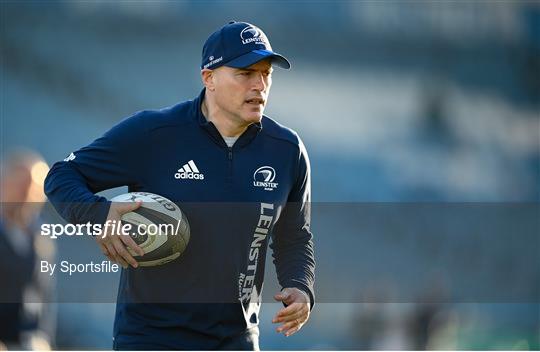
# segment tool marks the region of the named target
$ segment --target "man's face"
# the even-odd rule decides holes
[[[215,99],[221,113],[231,119],[236,123],[248,125],[252,123],[260,122],[266,105],[272,81],[271,77],[272,69],[270,59],[265,59],[246,68],[241,69],[224,66],[215,69],[213,73],[214,77]]]

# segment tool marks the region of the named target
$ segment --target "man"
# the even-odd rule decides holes
[[[49,168],[40,155],[30,150],[22,149],[3,154],[0,162],[0,277],[2,281],[2,289],[0,289],[0,351],[3,343],[7,349],[28,350],[49,350],[54,343],[56,313],[54,305],[48,304],[54,295],[53,282],[39,275],[39,264],[41,260],[54,261],[55,249],[46,239],[38,235],[41,219],[41,212],[45,199],[43,191],[43,183]]]
[[[288,336],[298,331],[308,319],[314,300],[314,256],[310,222],[310,171],[307,153],[296,133],[263,115],[271,85],[272,66],[291,68],[288,60],[273,51],[265,34],[256,26],[243,22],[231,22],[210,35],[203,47],[201,73],[204,88],[198,98],[158,111],[142,111],[123,121],[94,142],[53,166],[46,181],[46,193],[61,214],[72,223],[103,223],[107,220],[120,220],[122,215],[137,208],[140,204],[111,203],[93,193],[126,184],[130,190],[156,193],[179,203],[191,223],[191,239],[180,259],[159,267],[139,268],[134,257],[129,254],[127,246],[139,254],[144,254],[131,238],[126,236],[108,236],[96,239],[105,255],[123,266],[119,290],[114,331],[114,349],[258,349],[258,320],[268,236],[272,237],[272,247],[279,283],[284,289],[273,297],[285,305],[274,317],[273,322],[280,324],[276,330]]]

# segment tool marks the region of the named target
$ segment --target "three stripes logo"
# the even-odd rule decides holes
[[[203,180],[205,175],[201,173],[195,164],[193,160],[190,160],[189,162],[182,166],[174,176],[177,179],[188,179]]]

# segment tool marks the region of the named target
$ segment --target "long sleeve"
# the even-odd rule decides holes
[[[311,197],[310,166],[308,155],[303,144],[300,140],[296,180],[288,198],[288,202],[275,226],[271,246],[279,284],[283,287],[294,287],[300,289],[309,295],[312,308],[315,300],[314,290],[315,264],[313,238],[310,228],[311,213],[310,208]]]
[[[51,202],[62,217],[67,221],[73,223],[105,223],[110,205],[106,198],[94,194],[107,189],[126,185],[133,186],[140,181],[136,178],[139,173],[135,169],[137,158],[144,151],[139,147],[143,142],[144,124],[142,120],[144,111],[124,120],[89,145],[78,150],[62,161],[55,163],[49,172],[45,181],[45,192]]]

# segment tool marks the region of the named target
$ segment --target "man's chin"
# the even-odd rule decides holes
[[[244,120],[249,123],[259,123],[262,119],[262,113],[258,114],[251,114],[248,116],[246,116]]]

